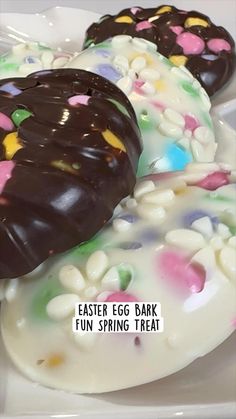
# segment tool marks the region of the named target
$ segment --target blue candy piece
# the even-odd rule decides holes
[[[4,85],[0,87],[0,91],[1,91],[11,94],[12,96],[16,96],[22,93],[22,91],[15,86],[14,85],[13,83],[8,83],[4,84]]]
[[[172,143],[167,145],[164,155],[159,161],[158,159],[157,167],[159,171],[174,171],[183,170],[187,164],[191,162],[193,160],[191,154],[180,146],[174,143]]]
[[[159,240],[160,236],[158,232],[152,229],[145,229],[140,235],[138,238],[142,243],[146,244],[154,242],[157,242]]]
[[[187,213],[183,216],[183,221],[184,227],[189,228],[190,228],[193,222],[199,219],[204,217],[208,217],[211,219],[213,226],[214,227],[218,225],[219,221],[218,217],[214,216],[203,210],[199,209],[200,210],[194,210]]]
[[[100,75],[115,83],[119,80],[120,80],[122,76],[112,65],[108,64],[100,64],[95,68],[95,72]]]
[[[25,63],[29,64],[38,62],[39,60],[34,57],[30,56],[26,56],[24,60],[25,62]]]
[[[132,214],[127,214],[129,213],[125,214],[124,214],[118,217],[118,218],[126,221],[132,224],[133,223],[135,223],[138,219],[138,217]]]

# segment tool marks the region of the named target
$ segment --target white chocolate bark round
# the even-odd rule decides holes
[[[235,305],[236,289],[236,211],[235,184],[229,184],[233,179],[233,174],[214,163],[213,165],[193,165],[185,173],[154,175],[141,181],[135,188],[133,197],[126,198],[118,208],[113,219],[95,239],[43,265],[39,271],[13,285],[14,292],[3,304],[1,318],[2,333],[6,348],[15,365],[29,378],[46,386],[81,393],[96,393],[116,390],[138,385],[172,374],[212,350],[229,336],[236,327],[236,309]],[[77,334],[72,332],[72,321],[74,305],[78,301],[120,301],[161,302],[161,316],[164,320],[164,331],[160,333]]]
[[[72,54],[58,50],[54,50],[43,44],[36,42],[30,42],[26,43],[22,43],[14,45],[9,52],[3,54],[0,58],[0,79],[15,77],[24,77],[34,72],[49,69],[57,69],[62,67],[67,64],[68,60],[71,58]]]
[[[156,46],[148,41],[124,35],[120,35],[87,49],[69,62],[66,67],[83,69],[100,74],[118,85],[127,95],[134,107],[142,134],[144,150],[139,163],[138,177],[156,172],[183,170],[186,165],[191,162],[213,162],[217,146],[214,135],[211,118],[209,112],[211,106],[209,98],[199,83],[184,66],[177,67],[156,51]]]

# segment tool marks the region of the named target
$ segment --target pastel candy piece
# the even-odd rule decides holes
[[[204,49],[205,45],[203,40],[198,36],[194,34],[186,32],[183,32],[177,36],[177,41],[176,39],[177,44],[181,46],[183,49],[183,53],[189,55],[201,54]]]
[[[138,207],[150,192],[160,194],[167,190],[175,191],[175,200],[166,210],[166,217],[160,226],[155,221],[138,218],[128,231],[114,232],[111,222],[96,236],[95,242],[90,242],[86,252],[80,251],[80,246],[50,260],[37,275],[22,277],[14,291],[14,301],[3,300],[1,315],[1,330],[7,352],[20,371],[31,380],[45,386],[77,393],[102,393],[132,387],[165,377],[185,367],[197,358],[200,370],[206,363],[202,357],[220,344],[234,332],[236,315],[235,298],[236,284],[235,280],[236,264],[233,232],[228,233],[219,240],[218,234],[227,232],[227,223],[223,218],[224,210],[236,217],[236,206],[235,185],[229,184],[220,187],[213,192],[232,199],[225,201],[207,199],[208,190],[199,187],[192,181],[198,167],[193,164],[184,173],[152,174],[152,180],[145,180],[143,194],[136,196],[137,207],[129,208],[129,215],[136,217]],[[160,303],[165,330],[160,333],[73,333],[71,325],[76,302],[87,302],[91,307],[94,302],[114,303],[121,308],[120,303]],[[205,217],[212,226],[210,234],[201,239],[201,249],[188,243],[189,236],[196,237],[197,223]],[[211,175],[215,169],[215,164],[202,167],[201,176]],[[166,236],[180,231],[176,245],[167,243]],[[127,216],[124,202],[112,220]],[[143,242],[140,247],[130,246],[128,251],[119,245],[124,241],[131,243]],[[185,192],[175,188],[177,184],[183,184],[183,175],[185,180]],[[213,222],[218,216],[221,220],[219,229]],[[183,214],[188,214],[187,224],[183,227]],[[91,282],[91,272],[96,273],[96,282]],[[117,320],[129,319],[120,313]],[[146,234],[151,240],[142,240]],[[217,237],[220,248],[215,245]],[[6,288],[14,285],[10,281]],[[184,234],[187,239],[184,247]]]
[[[72,55],[72,54],[62,51],[60,52],[47,47],[39,43],[35,42],[28,42],[14,45],[11,49],[4,54],[4,61],[0,63],[0,78],[3,79],[13,77],[20,77],[25,76],[39,70],[55,68],[60,68],[64,66]],[[17,90],[12,88],[16,95]]]
[[[180,10],[173,6],[165,6],[167,5],[154,8],[136,8],[126,9],[120,12],[116,15],[105,16],[105,20],[93,23],[87,30],[84,45],[85,49],[92,43],[97,44],[117,35],[122,36],[129,36],[142,38],[137,41],[145,48],[144,39],[153,45],[157,47],[157,51],[170,59],[173,64],[178,66],[183,65],[197,78],[209,95],[212,95],[229,81],[234,71],[235,67],[235,44],[233,39],[226,29],[221,26],[217,26],[205,15],[196,11],[188,11]]]
[[[0,164],[0,194],[2,193],[7,182],[11,177],[12,176],[12,172],[15,166],[15,163],[11,161],[1,161]]]
[[[0,113],[0,128],[4,129],[6,131],[12,131],[14,128],[14,126],[11,120],[8,116],[1,112]]]
[[[14,156],[18,150],[19,150],[23,147],[21,144],[16,132],[15,132],[8,134],[4,139],[2,143],[5,149],[5,155],[7,160],[11,160]]]
[[[144,149],[139,161],[138,176],[170,170],[182,170],[189,163],[196,160],[200,162],[213,160],[215,155],[216,147],[213,130],[207,126],[211,124],[210,109],[210,102],[205,92],[201,91],[201,86],[183,66],[177,67],[171,64],[168,60],[153,49],[153,45],[144,39],[125,37],[125,43],[120,42],[120,36],[116,36],[111,39],[106,40],[106,45],[99,44],[84,51],[69,62],[67,66],[71,68],[84,68],[102,75],[115,83],[127,96],[134,108],[143,139]],[[97,55],[96,51],[101,48],[108,54]],[[211,144],[204,140],[206,135],[199,135],[207,131],[207,136],[211,140]],[[112,138],[107,129],[103,136]],[[123,149],[119,143],[118,148]]]
[[[7,83],[5,84],[0,87],[0,91],[2,91],[8,93],[13,96],[16,96],[22,93],[22,91],[16,87],[15,86],[13,83]]]
[[[208,41],[207,45],[209,49],[215,53],[218,53],[225,50],[226,51],[231,51],[231,45],[226,40],[218,38],[217,40],[216,38]]]
[[[86,95],[75,95],[77,96],[73,96],[68,99],[68,101],[71,106],[75,106],[79,104],[86,105],[88,105],[88,103],[90,96]]]
[[[214,173],[207,175],[205,178],[198,182],[198,186],[202,187],[209,190],[216,190],[214,189],[221,187],[219,186],[227,185],[229,182],[228,173],[220,172],[214,172]]]

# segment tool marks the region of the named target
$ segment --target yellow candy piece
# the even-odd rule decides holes
[[[185,28],[189,28],[193,26],[199,26],[208,27],[209,25],[207,21],[203,19],[195,17],[190,17],[186,19],[185,24],[184,23]]]
[[[133,19],[131,17],[127,16],[121,16],[115,19],[116,24],[117,23],[126,23],[130,24],[133,23]]]
[[[172,8],[171,6],[164,6],[162,7],[158,10],[156,14],[162,14],[168,12],[169,12],[173,9]]]
[[[21,145],[17,136],[17,132],[14,132],[9,134],[4,138],[3,143],[3,144],[5,148],[5,156],[7,160],[11,160],[15,154],[19,149],[23,148],[23,146]]]
[[[77,168],[72,165],[72,166],[68,164],[62,160],[55,160],[51,162],[51,166],[52,166],[62,171],[76,175],[78,175],[79,166],[79,164]]]
[[[187,61],[187,57],[186,57],[183,55],[172,55],[174,56],[170,56],[169,59],[174,65],[178,66],[183,65],[183,66],[185,65]]]
[[[166,82],[165,84],[164,80],[160,79],[158,80],[154,83],[155,89],[156,87],[157,91],[164,91],[166,88]]]
[[[121,150],[124,152],[126,152],[126,148],[125,147],[118,137],[114,134],[108,129],[107,129],[101,133],[105,141],[113,147]]]
[[[48,358],[46,362],[47,366],[47,367],[52,368],[57,367],[64,363],[65,361],[64,355],[60,354],[53,354]]]

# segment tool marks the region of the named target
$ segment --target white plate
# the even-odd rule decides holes
[[[236,374],[236,355],[235,351],[236,335],[234,334],[223,344],[210,354],[196,361],[183,370],[171,376],[153,383],[127,390],[96,396],[85,396],[69,394],[44,388],[32,383],[23,377],[11,364],[5,354],[3,346],[0,340],[0,418],[9,419],[13,416],[32,419],[53,417],[61,418],[65,417],[104,419],[167,419],[176,417],[191,419],[236,418],[235,386]],[[31,39],[46,42],[56,47],[60,46],[64,49],[72,51],[79,51],[82,43],[85,30],[90,23],[99,18],[98,14],[82,10],[56,7],[40,14],[33,15],[25,14],[0,14],[0,29],[10,39]],[[215,2],[216,7],[211,11],[211,18],[219,24],[219,17],[222,13],[222,24],[235,35],[235,14],[225,10],[225,4],[230,1]],[[225,117],[229,109],[230,114],[233,108],[224,104],[230,100],[235,96],[235,80],[214,99],[215,104],[223,104],[215,110],[221,117]],[[190,6],[197,9],[209,14],[210,2],[192,1]],[[183,2],[175,2],[177,6],[187,7]],[[127,6],[123,3],[120,7]],[[234,0],[234,11],[236,5]]]

